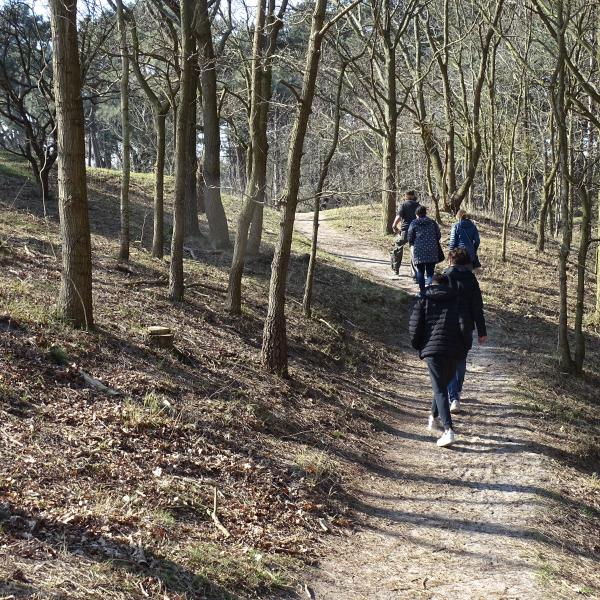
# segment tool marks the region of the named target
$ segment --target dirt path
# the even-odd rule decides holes
[[[391,400],[397,408],[397,417],[391,425],[385,468],[365,480],[359,493],[358,512],[364,518],[358,530],[343,540],[335,539],[325,560],[307,583],[316,600],[335,599],[343,600],[408,598],[413,599],[538,599],[549,592],[540,583],[543,572],[542,546],[536,531],[537,515],[551,508],[552,470],[547,468],[545,456],[533,452],[528,443],[532,438],[532,426],[510,401],[515,387],[508,374],[511,356],[498,344],[493,321],[490,325],[490,344],[471,352],[464,394],[464,411],[454,419],[459,441],[452,450],[439,450],[425,426],[432,393],[422,364],[414,357],[398,365],[399,391]],[[416,289],[403,265],[400,278],[393,278],[386,255],[366,242],[336,230],[325,213],[319,232],[321,249],[345,259],[381,283],[415,293]],[[298,215],[296,229],[308,235],[311,229],[311,215]]]

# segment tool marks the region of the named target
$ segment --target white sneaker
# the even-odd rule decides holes
[[[459,413],[461,410],[460,399],[456,399],[451,402],[450,407],[450,412],[453,413]]]
[[[427,429],[431,432],[438,431],[443,431],[443,427],[439,418],[440,417],[434,417],[433,415],[429,415],[428,421],[428,425]]]
[[[455,435],[452,429],[447,429],[444,433],[437,441],[437,445],[440,447],[449,447],[454,443],[455,439]]]

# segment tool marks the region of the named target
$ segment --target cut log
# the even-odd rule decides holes
[[[149,336],[153,336],[168,335],[172,333],[171,329],[167,327],[159,326],[151,326],[147,328],[147,335]]]

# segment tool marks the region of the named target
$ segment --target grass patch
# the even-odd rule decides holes
[[[298,563],[292,559],[276,555],[269,554],[250,548],[238,549],[229,547],[225,548],[214,543],[205,542],[193,546],[188,549],[189,562],[195,573],[202,579],[231,593],[263,593],[280,588],[290,586],[292,582],[289,574]]]
[[[312,486],[317,486],[335,483],[339,476],[336,471],[336,467],[335,463],[328,455],[323,452],[306,449],[306,450],[296,455],[294,461],[296,466],[300,468]]]

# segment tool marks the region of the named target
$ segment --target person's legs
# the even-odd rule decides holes
[[[460,400],[462,390],[465,376],[466,372],[466,364],[467,360],[465,355],[465,358],[458,361],[456,369],[448,386],[448,393],[450,402],[456,400]]]
[[[425,358],[428,368],[431,382],[433,390],[434,400],[440,419],[445,430],[452,429],[452,421],[449,406],[448,393],[447,389],[450,376],[454,369],[456,363],[442,356],[435,356]],[[436,412],[431,412],[434,416]]]
[[[425,288],[425,271],[426,265],[422,263],[416,265],[417,272],[416,274],[417,282],[419,286],[421,292],[424,292]]]
[[[430,286],[432,282],[432,278],[435,272],[435,263],[428,263],[425,265],[427,277],[426,284]]]
[[[414,261],[414,247],[410,245],[410,251],[409,249],[410,257],[410,270],[411,276],[416,282],[417,280],[417,270]]]

